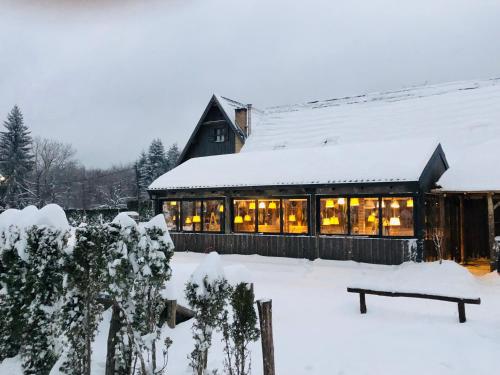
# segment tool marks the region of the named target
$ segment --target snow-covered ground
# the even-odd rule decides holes
[[[222,255],[227,278],[253,278],[257,298],[271,298],[273,302],[273,319],[277,374],[289,375],[310,374],[403,374],[407,375],[458,374],[492,374],[496,365],[495,360],[500,352],[500,278],[496,273],[476,278],[449,261],[440,266],[436,264],[423,264],[422,274],[415,268],[419,265],[411,265],[412,269],[405,273],[403,267],[385,266],[322,260],[313,261],[255,256]],[[368,314],[360,315],[358,295],[346,293],[346,287],[364,281],[399,280],[406,275],[414,280],[407,280],[407,286],[415,289],[421,279],[426,289],[433,278],[437,284],[446,284],[450,278],[454,284],[449,288],[457,293],[462,287],[469,293],[477,293],[482,305],[466,305],[467,323],[458,324],[457,304],[435,301],[367,296]],[[187,355],[193,349],[189,321],[172,330],[165,328],[163,333],[173,339],[168,369],[170,374],[190,374]],[[170,292],[178,292],[178,303],[185,304],[182,291],[185,283],[205,255],[192,253],[176,253],[173,259],[173,277],[170,287]],[[95,344],[93,374],[103,374],[106,338],[109,316],[106,316]],[[215,345],[209,354],[209,367],[222,369],[222,346],[217,335],[214,340]],[[252,374],[262,374],[260,340],[252,348]],[[14,360],[7,360],[0,367],[0,375],[16,375],[20,365]],[[436,279],[436,267],[442,267],[442,280]],[[446,290],[445,286],[439,285],[435,290]]]

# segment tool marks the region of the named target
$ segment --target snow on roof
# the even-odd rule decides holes
[[[235,114],[235,110],[238,109],[242,108],[246,108],[246,105],[237,101],[228,98],[215,94],[215,96],[217,100],[226,114],[233,124],[234,125],[236,125]]]
[[[366,142],[362,146],[353,149],[352,145],[334,145],[312,148],[257,151],[244,153],[203,157],[191,159],[156,179],[148,188],[152,190],[168,190],[202,188],[214,188],[252,186],[265,186],[319,184],[385,182],[404,181],[418,181],[423,170],[438,145],[437,141],[426,139],[408,141]]]

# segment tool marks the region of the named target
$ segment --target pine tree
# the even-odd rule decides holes
[[[166,155],[167,160],[167,164],[168,166],[167,170],[170,170],[176,167],[179,160],[180,154],[180,152],[177,143],[173,143],[175,144],[171,145],[167,152],[167,157]]]
[[[151,182],[163,174],[168,170],[168,163],[167,158],[165,153],[165,149],[161,140],[159,139],[154,139],[151,144],[148,151],[148,160],[151,170]]]
[[[0,168],[1,172],[6,178],[6,186],[5,193],[3,198],[4,204],[8,207],[24,206],[28,200],[26,182],[29,173],[33,167],[33,157],[31,149],[32,141],[29,130],[24,124],[22,113],[18,107],[14,106],[4,123],[6,131],[0,133]]]
[[[65,256],[64,268],[66,273],[65,292],[62,314],[62,326],[69,344],[69,349],[61,370],[66,374],[90,375],[92,349],[91,345],[95,337],[98,325],[102,318],[103,306],[99,298],[104,288],[107,262],[106,261],[104,242],[104,225],[100,224],[82,225],[75,230],[75,244],[70,253]]]
[[[63,294],[63,271],[61,266],[63,254],[69,237],[69,230],[65,229],[42,225],[29,228],[27,234],[27,251],[28,259],[27,263],[26,282],[24,288],[25,295],[29,298],[30,302],[26,309],[27,324],[23,331],[22,340],[21,355],[25,374],[48,374],[57,360],[57,354],[55,348],[56,339],[60,333],[58,315]]]

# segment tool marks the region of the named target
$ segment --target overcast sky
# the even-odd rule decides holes
[[[213,92],[261,107],[329,98],[427,83],[500,77],[500,0],[302,0],[214,0],[152,1],[140,0],[92,1],[60,0],[14,1],[0,0],[0,119],[4,119],[14,103],[19,105],[33,134],[72,143],[78,151],[78,158],[87,165],[104,167],[133,160],[157,136],[167,145],[177,141],[182,148]]]

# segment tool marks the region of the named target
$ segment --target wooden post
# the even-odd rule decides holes
[[[446,223],[445,200],[445,195],[441,194],[438,199],[439,213],[439,230],[441,230],[442,236],[442,252],[443,258],[448,258],[452,257],[451,251],[449,248],[448,237],[449,239],[448,233],[448,229]]]
[[[462,323],[466,322],[465,307],[465,306],[464,302],[458,302],[458,308],[459,318],[459,322]]]
[[[274,354],[273,334],[272,329],[272,300],[258,300],[257,303],[259,315],[261,335],[262,350],[263,360],[263,375],[275,375]]]
[[[360,310],[361,314],[366,314],[367,310],[366,305],[366,300],[365,293],[359,293],[360,301]]]
[[[105,369],[105,375],[115,375],[115,357],[117,341],[117,336],[122,326],[120,319],[120,313],[119,309],[116,305],[112,305],[112,313],[109,332],[108,331],[107,348],[107,353]]]
[[[460,239],[460,261],[463,265],[466,261],[465,256],[465,239],[464,232],[465,228],[464,221],[464,199],[462,195],[460,195],[459,198],[459,219],[460,225],[459,223]]]
[[[166,307],[167,315],[166,320],[168,327],[173,328],[175,328],[176,324],[177,306],[177,301],[175,300],[167,300],[166,303]]]
[[[490,257],[490,271],[494,271],[496,268],[496,255],[495,232],[494,212],[493,197],[493,193],[488,193],[486,199],[487,197],[487,209],[488,231],[488,238]]]

